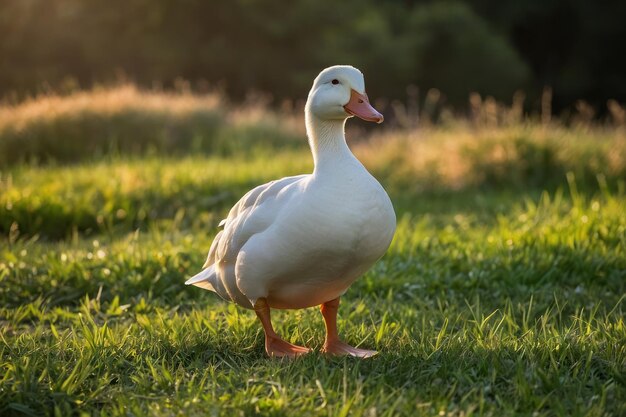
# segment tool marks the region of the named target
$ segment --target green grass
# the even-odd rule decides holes
[[[251,186],[278,176],[310,170],[311,164],[306,151],[293,151],[258,156],[114,159],[63,167],[34,167],[19,165],[3,172],[0,192],[0,220],[4,237],[0,242],[0,415],[204,416],[208,415],[343,416],[442,415],[625,416],[626,412],[626,329],[624,310],[626,287],[626,195],[622,178],[599,176],[597,185],[579,184],[573,175],[554,180],[549,187],[498,186],[422,192],[403,181],[396,181],[393,172],[372,166],[390,191],[399,216],[398,232],[387,255],[347,292],[340,309],[340,330],[348,342],[381,351],[371,360],[327,358],[317,353],[295,360],[271,360],[263,355],[263,334],[252,312],[225,303],[212,294],[182,283],[201,266],[219,221],[234,201]],[[318,310],[274,312],[276,329],[289,340],[319,349],[323,341],[323,324]]]
[[[0,182],[0,232],[9,233],[13,224],[14,233],[31,236],[37,234],[49,239],[59,239],[78,234],[112,233],[116,229],[127,230],[148,225],[160,220],[173,219],[185,226],[208,227],[207,222],[215,219],[215,209],[224,214],[229,207],[250,188],[283,175],[310,171],[312,164],[310,156],[303,152],[287,152],[271,156],[267,153],[256,157],[211,158],[189,157],[181,159],[158,157],[97,162],[68,167],[36,167],[21,166],[7,172]]]

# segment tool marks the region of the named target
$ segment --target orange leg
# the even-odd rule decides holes
[[[337,316],[340,299],[338,298],[325,303],[320,306],[321,312],[324,318],[326,329],[326,338],[322,352],[333,355],[346,355],[364,358],[372,357],[378,353],[375,351],[355,348],[343,342],[339,338],[337,328]]]
[[[271,357],[294,357],[308,353],[311,349],[291,344],[281,339],[275,332],[271,323],[270,309],[265,298],[260,298],[254,305],[254,309],[258,318],[261,322],[265,333],[265,347],[267,354]]]

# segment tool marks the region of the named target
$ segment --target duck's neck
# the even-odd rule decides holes
[[[348,161],[354,159],[354,157],[347,145],[344,132],[345,120],[323,120],[307,112],[305,116],[306,122],[307,135],[313,156],[315,165],[314,174],[318,174],[327,171],[340,167]]]

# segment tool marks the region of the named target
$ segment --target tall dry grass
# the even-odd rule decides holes
[[[626,135],[620,130],[601,128],[586,129],[578,128],[567,128],[557,125],[518,124],[485,128],[473,128],[463,125],[445,129],[430,128],[405,132],[390,132],[375,136],[367,142],[355,145],[355,152],[369,168],[389,179],[391,183],[418,191],[442,189],[455,190],[480,186],[505,187],[551,187],[564,183],[568,173],[573,173],[578,181],[584,184],[597,185],[600,176],[615,182],[626,180]]]
[[[529,117],[524,115],[524,95],[518,92],[508,106],[476,94],[469,96],[470,112],[465,118],[456,116],[442,105],[440,92],[429,90],[421,103],[415,93],[406,104],[395,102],[387,109],[388,123],[367,133],[352,122],[348,124],[348,136],[354,149],[366,165],[393,184],[418,190],[431,189],[457,189],[479,186],[549,186],[564,182],[566,173],[573,172],[582,183],[596,183],[598,174],[615,181],[626,179],[626,113],[620,103],[609,101],[610,120],[603,123],[596,122],[588,105],[578,103],[578,112],[565,124],[550,115],[551,90],[545,90],[539,115]],[[25,162],[70,162],[90,160],[112,155],[250,154],[260,150],[300,149],[306,153],[306,142],[301,109],[271,110],[262,96],[254,96],[242,105],[234,106],[218,94],[197,95],[183,88],[179,92],[141,91],[130,84],[116,87],[81,91],[65,96],[53,95],[40,96],[18,104],[0,106],[0,166],[9,166]]]
[[[295,134],[291,126],[280,121],[274,113],[262,110],[259,104],[255,102],[234,108],[219,94],[198,95],[184,90],[177,93],[157,91],[141,91],[132,85],[122,85],[112,88],[98,88],[88,91],[80,91],[64,96],[52,94],[40,96],[18,104],[0,106],[0,165],[11,165],[24,162],[72,162],[113,154],[144,154],[148,153],[179,154],[194,152],[229,153],[245,150],[259,141],[271,144],[277,142],[288,144]]]
[[[441,93],[434,89],[428,91],[422,102],[410,95],[408,103],[392,102],[393,128],[356,143],[355,151],[368,167],[389,179],[392,183],[417,190],[455,190],[478,186],[535,187],[552,187],[565,182],[566,174],[571,173],[580,183],[595,185],[606,180],[616,183],[626,181],[626,109],[614,100],[607,102],[608,118],[598,119],[590,105],[582,101],[576,103],[576,112],[565,118],[554,118],[551,111],[552,89],[546,88],[543,93],[540,108],[536,114],[524,114],[525,95],[521,92],[514,94],[510,105],[499,103],[491,97],[482,97],[474,92],[469,97],[469,115],[457,116],[442,103]]]

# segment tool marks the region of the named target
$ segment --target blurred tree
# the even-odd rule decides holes
[[[413,58],[414,82],[418,85],[428,88],[439,88],[448,96],[448,100],[455,104],[466,102],[470,93],[475,91],[502,99],[511,97],[515,90],[525,87],[528,74],[526,65],[503,37],[493,32],[482,18],[473,13],[469,7],[459,2],[437,2],[414,8],[409,21],[408,35],[412,42],[411,50]]]
[[[535,83],[535,91],[540,91],[542,85],[549,85],[553,87],[556,108],[562,108],[581,98],[588,100],[600,109],[604,108],[607,98],[616,98],[620,101],[626,101],[626,55],[620,49],[626,42],[626,2],[619,0],[608,0],[600,2],[591,2],[583,0],[527,0],[522,2],[493,0],[466,0],[477,12],[508,37],[532,70]]]
[[[328,0],[227,0],[3,0],[0,5],[0,97],[12,92],[31,93],[48,85],[59,89],[69,77],[85,87],[97,82],[109,82],[123,74],[140,84],[172,86],[177,78],[221,84],[233,98],[240,98],[253,89],[272,93],[276,97],[304,97],[316,72],[330,64],[349,63],[361,68],[368,77],[371,95],[404,99],[406,85],[417,84],[423,92],[428,87],[438,87],[452,103],[466,103],[469,90],[508,100],[514,90],[520,87],[539,92],[545,84],[553,85],[557,109],[583,97],[600,107],[609,97],[626,102],[626,57],[617,49],[626,39],[626,3],[618,0],[596,3],[579,0],[529,0],[524,2],[495,0],[346,0],[338,3]]]

